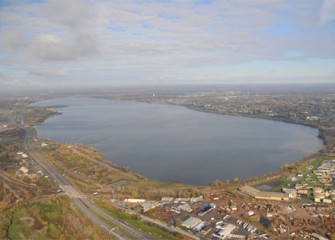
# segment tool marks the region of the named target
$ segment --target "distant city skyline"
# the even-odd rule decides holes
[[[114,0],[110,1],[76,0],[1,0],[0,5],[0,89],[26,89],[61,88],[104,86],[195,84],[286,84],[335,83],[335,0],[212,0],[195,0],[171,1],[167,0],[147,1]]]

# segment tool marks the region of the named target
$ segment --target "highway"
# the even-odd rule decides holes
[[[200,238],[197,236],[191,233],[181,229],[180,228],[172,227],[160,221],[147,217],[143,215],[139,215],[138,213],[127,208],[127,209],[120,205],[113,205],[116,207],[132,215],[138,215],[144,221],[149,222],[158,226],[168,231],[180,234],[188,237],[191,239],[199,240]],[[90,157],[85,154],[74,148],[71,149],[77,154],[95,163],[103,166],[110,170],[111,169],[115,171],[117,169],[112,168],[110,165],[97,160]]]
[[[158,226],[171,232],[179,233],[180,234],[189,237],[190,239],[199,240],[201,239],[197,236],[191,233],[176,227],[172,227],[158,220],[153,219],[143,215],[139,215],[142,220],[148,222],[152,223]],[[136,212],[129,209],[125,209],[123,208],[124,211],[130,214],[137,214]],[[121,208],[120,206],[119,208]]]
[[[123,234],[117,229],[122,229],[123,231],[128,233],[138,239],[150,240],[154,239],[153,237],[136,229],[133,228],[127,224],[112,217],[107,213],[93,204],[86,196],[82,193],[55,168],[46,158],[36,151],[33,153],[29,147],[29,145],[32,141],[32,127],[25,127],[25,135],[23,143],[23,147],[25,151],[43,170],[45,174],[46,174],[55,180],[66,194],[72,199],[74,203],[82,212],[86,217],[99,226],[108,233],[116,239],[123,239],[127,240],[129,238]],[[108,222],[117,227],[111,228],[110,226]]]

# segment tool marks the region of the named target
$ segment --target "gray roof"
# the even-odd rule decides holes
[[[203,221],[199,219],[194,217],[191,217],[189,218],[182,223],[182,227],[183,226],[187,228],[192,228],[198,224],[202,222]]]

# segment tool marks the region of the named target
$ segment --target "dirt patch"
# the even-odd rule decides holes
[[[294,213],[294,218],[301,219],[310,219],[312,218],[308,212],[307,213],[306,209],[301,208],[297,208],[297,209]]]
[[[22,224],[28,227],[32,227],[33,226],[35,221],[34,220],[32,217],[23,217],[19,219]]]
[[[37,231],[37,233],[43,236],[47,234],[48,226],[44,226],[43,228]]]
[[[2,201],[0,203],[0,210],[5,208],[9,203],[10,202]]]

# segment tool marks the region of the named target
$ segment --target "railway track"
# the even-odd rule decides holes
[[[18,187],[29,188],[29,189],[34,188],[36,188],[36,186],[30,185],[22,182],[5,173],[4,171],[0,170],[0,177],[1,179],[9,184],[14,185]]]
[[[82,193],[69,181],[41,154],[30,147],[32,140],[32,128],[29,127],[24,129],[25,131],[24,144],[23,144],[25,152],[43,169],[43,172],[55,180],[67,195],[71,198],[74,203],[82,212],[85,216],[112,236],[117,239],[129,239],[126,235],[119,231],[121,228],[124,232],[128,233],[137,239],[150,240],[156,239],[151,236],[136,229],[130,226],[126,223],[118,220],[112,217],[107,213],[93,204],[86,196]],[[110,224],[115,226],[117,227],[111,227]]]

